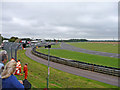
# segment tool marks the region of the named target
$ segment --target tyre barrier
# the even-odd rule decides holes
[[[78,68],[91,71],[100,73],[105,74],[111,75],[114,76],[120,77],[120,68],[109,67],[100,65],[92,64],[79,61],[72,60],[58,57],[52,56],[50,56],[50,61],[62,64],[67,65],[69,66]],[[39,57],[44,58],[46,60],[48,60],[48,55],[41,53],[36,51],[36,48],[33,48],[31,52],[35,55]]]

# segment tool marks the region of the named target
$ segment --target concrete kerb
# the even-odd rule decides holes
[[[50,61],[51,61],[55,62],[56,60],[56,58],[54,57],[50,57]]]

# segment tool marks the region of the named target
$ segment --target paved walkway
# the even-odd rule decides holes
[[[61,64],[59,64],[54,62],[50,62],[50,67],[63,71],[69,73],[80,76],[90,79],[96,80],[102,82],[113,85],[117,86],[120,85],[119,83],[118,85],[118,79],[120,79],[120,78],[114,76],[103,74],[90,71],[77,68],[68,66]],[[33,60],[45,65],[48,65],[48,61],[36,56],[31,53],[31,49],[29,47],[27,50],[26,48],[26,53],[25,53],[29,58],[33,59]]]
[[[65,43],[61,43],[61,48],[58,49],[62,49],[69,50],[73,51],[80,52],[84,53],[97,55],[110,57],[119,58],[120,58],[120,54],[111,53],[103,52],[96,51],[88,50],[80,48],[75,47],[71,45]],[[54,47],[54,49],[55,49],[55,48]],[[57,49],[57,48],[56,47],[56,49]]]

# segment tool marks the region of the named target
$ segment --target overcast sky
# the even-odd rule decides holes
[[[118,37],[118,3],[116,2],[17,2],[3,2],[2,5],[2,36],[7,37],[16,36],[21,38],[26,37],[34,38],[59,39],[81,38],[92,39],[117,39]]]

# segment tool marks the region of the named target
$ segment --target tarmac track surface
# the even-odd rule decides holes
[[[71,45],[65,43],[61,43],[61,49],[69,50],[79,52],[90,54],[98,55],[103,56],[112,57],[116,58],[120,58],[120,54],[111,53],[103,52],[96,51],[88,50],[80,48],[75,47]]]
[[[120,78],[117,77],[104,74],[94,72],[81,69],[68,66],[60,64],[54,62],[50,62],[50,67],[63,71],[69,73],[80,76],[90,79],[96,80],[102,82],[113,85],[117,86],[120,85],[120,83],[118,82]],[[27,56],[35,61],[37,61],[39,63],[46,65],[48,65],[48,61],[36,56],[31,53],[32,48],[31,50],[31,48],[27,48],[25,53],[26,55]]]

